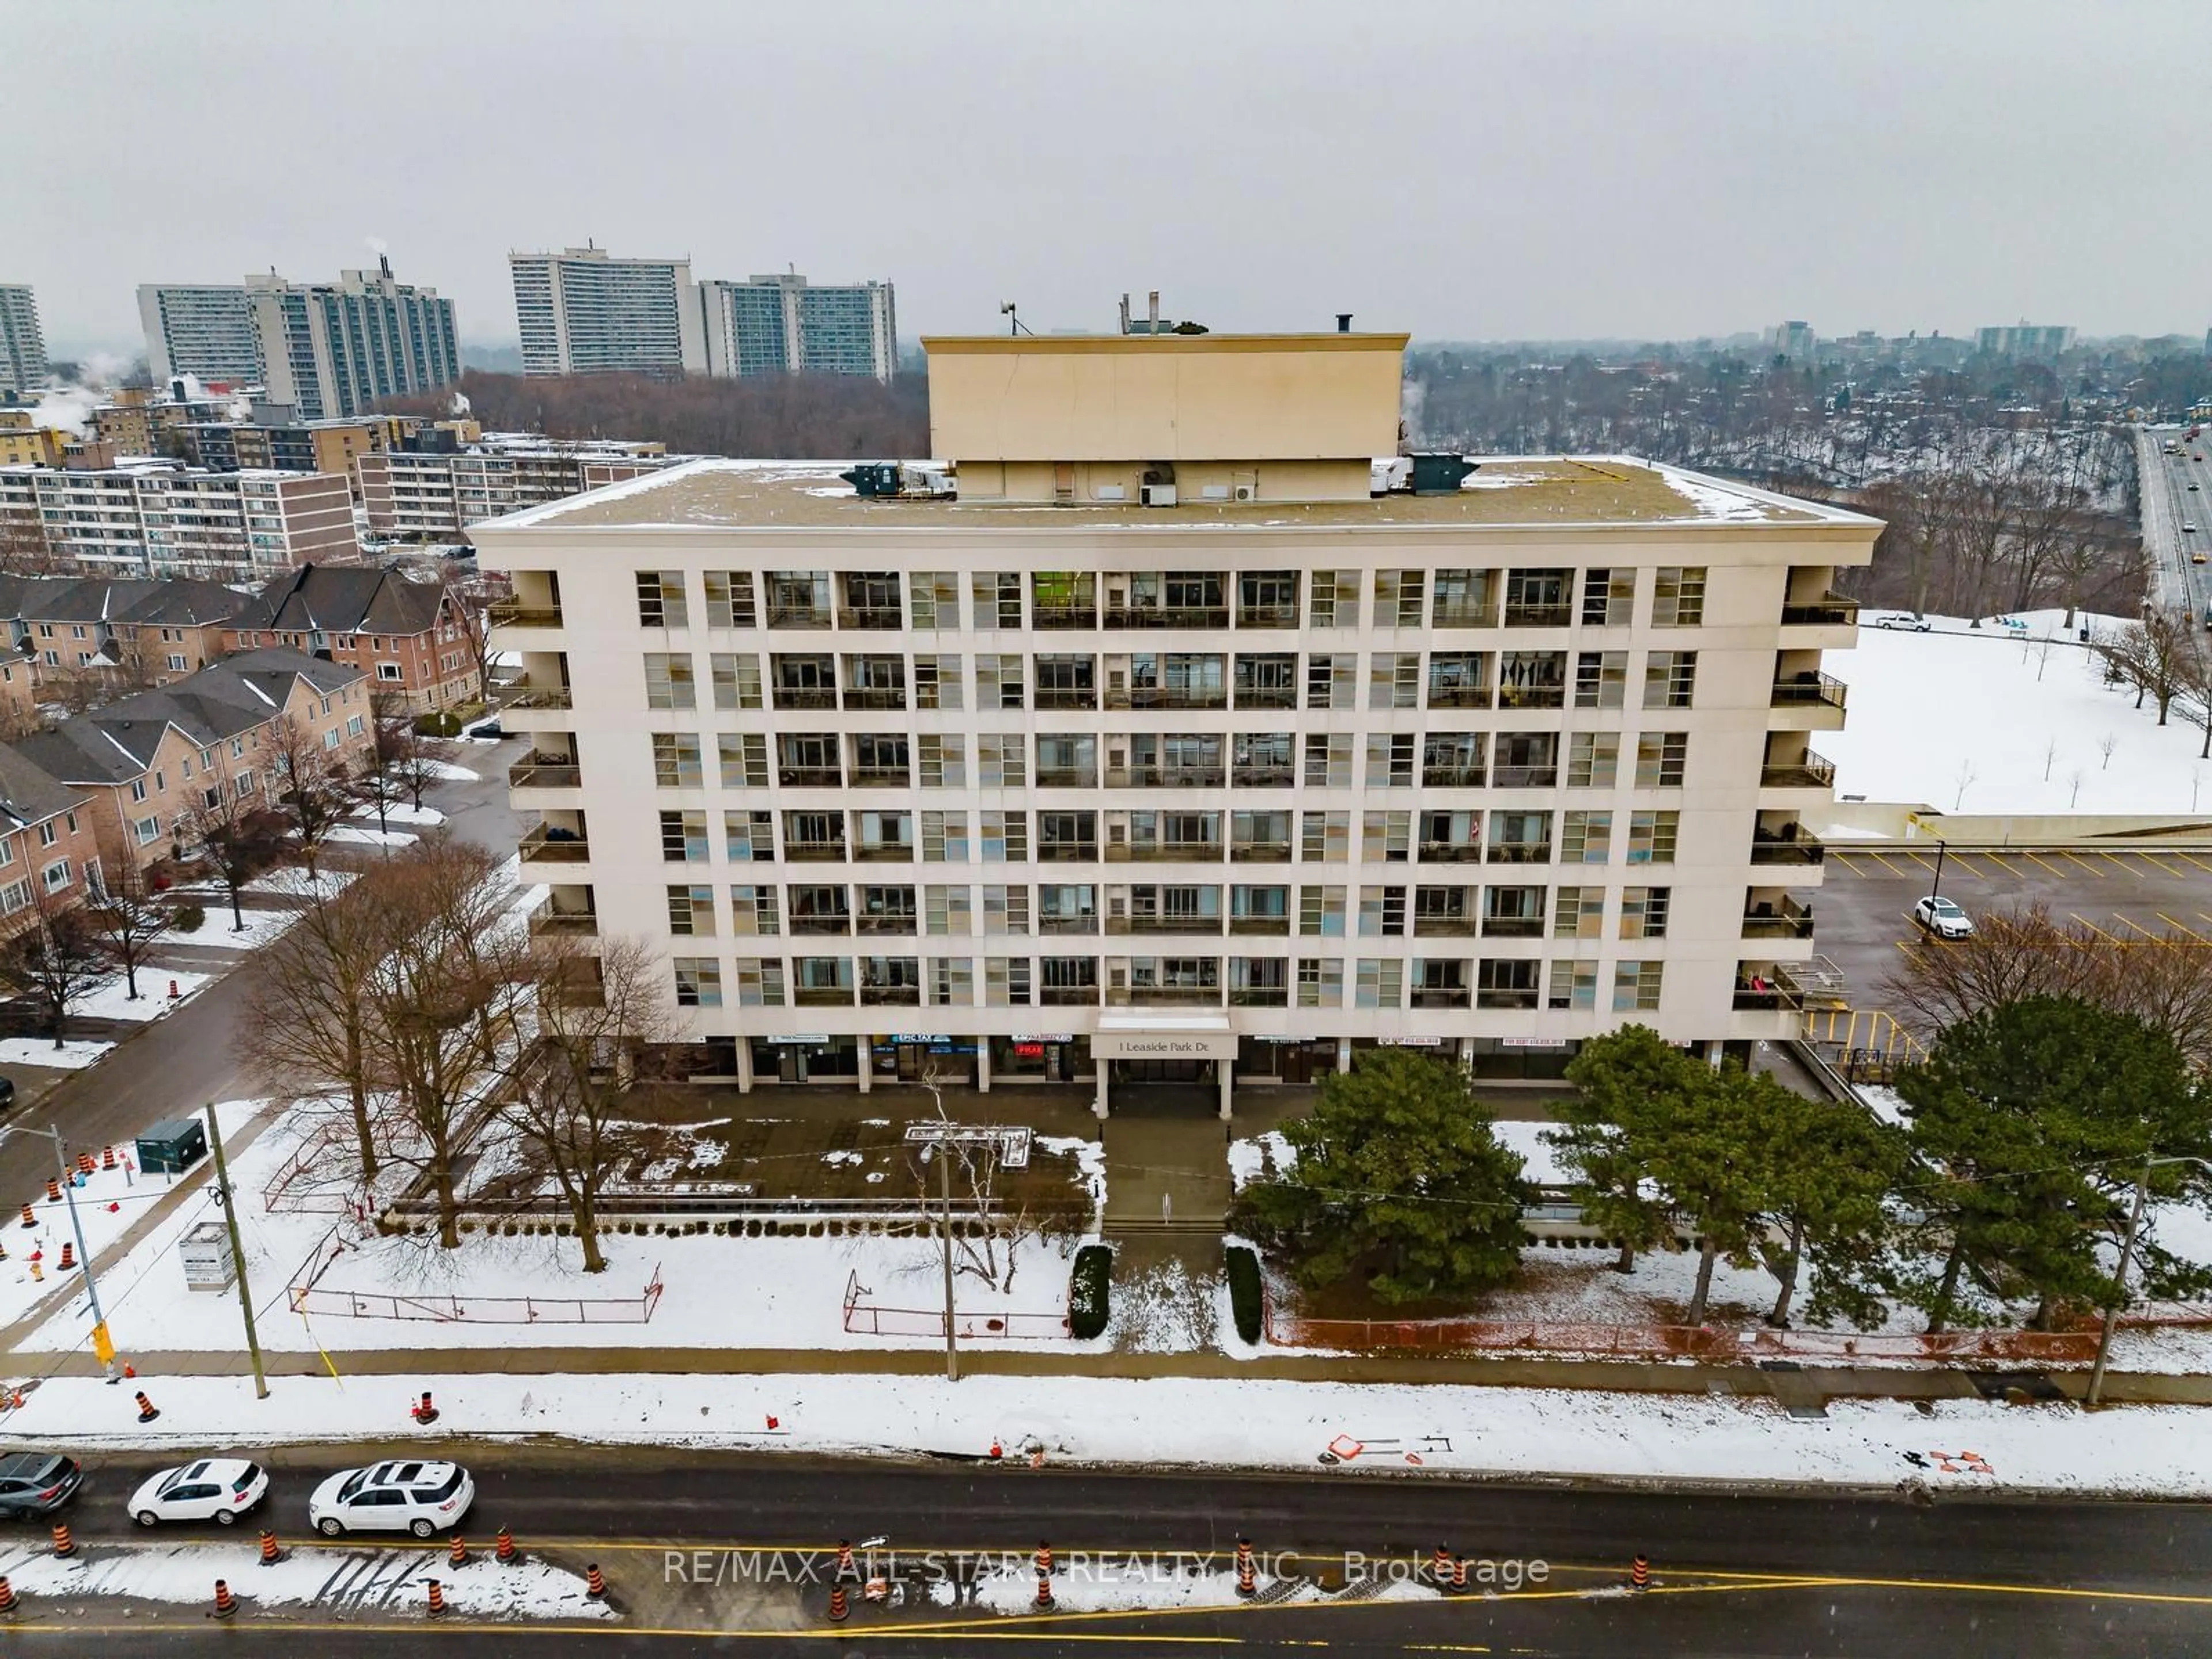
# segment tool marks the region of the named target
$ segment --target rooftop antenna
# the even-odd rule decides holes
[[[1000,309],[1001,313],[1010,319],[1010,336],[1024,333],[1034,334],[1018,319],[1016,301],[1011,300],[1001,302]]]

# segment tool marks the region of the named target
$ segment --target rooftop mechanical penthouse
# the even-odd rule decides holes
[[[1853,641],[1856,607],[1831,592],[1837,567],[1867,562],[1880,525],[1866,517],[1627,459],[1398,455],[1401,334],[930,338],[931,462],[696,462],[476,526],[484,564],[513,573],[500,643],[522,653],[528,688],[506,719],[534,744],[512,775],[514,803],[542,816],[521,844],[521,873],[548,890],[534,927],[576,938],[649,939],[696,1039],[696,1070],[755,1085],[939,1076],[1063,1083],[1107,1112],[1125,1084],[1212,1084],[1227,1114],[1232,1079],[1305,1081],[1375,1044],[1419,1045],[1504,1077],[1556,1072],[1583,1039],[1632,1019],[1700,1047],[1790,1034],[1825,850],[1800,822],[1832,787],[1815,741],[1844,720],[1845,689],[1821,672],[1822,651]]]

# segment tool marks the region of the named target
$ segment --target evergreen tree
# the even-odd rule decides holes
[[[1585,1042],[1565,1072],[1577,1094],[1557,1109],[1562,1126],[1545,1137],[1556,1149],[1559,1161],[1578,1176],[1572,1192],[1587,1222],[1620,1243],[1616,1271],[1631,1272],[1637,1250],[1654,1248],[1673,1236],[1672,1206],[1648,1178],[1645,1160],[1652,1143],[1668,1123],[1686,1111],[1692,1095],[1710,1085],[1711,1069],[1644,1025],[1631,1024]]]
[[[1489,1118],[1460,1067],[1403,1049],[1382,1048],[1361,1056],[1352,1073],[1328,1076],[1313,1113],[1284,1125],[1282,1133],[1296,1153],[1295,1166],[1279,1180],[1249,1184],[1239,1196],[1235,1225],[1286,1261],[1300,1285],[1316,1290],[1364,1271],[1371,1292],[1385,1304],[1468,1297],[1510,1281],[1520,1270],[1522,1158],[1498,1144]]]
[[[1879,1322],[1887,1311],[1881,1298],[1893,1276],[1888,1269],[1893,1218],[1888,1203],[1909,1164],[1904,1134],[1854,1103],[1802,1097],[1765,1075],[1747,1079],[1744,1091],[1765,1154],[1761,1178],[1763,1223],[1752,1235],[1753,1252],[1778,1281],[1778,1296],[1766,1322],[1786,1328],[1804,1267],[1812,1269],[1807,1314],[1816,1324],[1840,1316],[1865,1328]]]

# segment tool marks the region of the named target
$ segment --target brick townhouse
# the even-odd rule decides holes
[[[282,647],[245,651],[167,687],[142,691],[75,717],[12,745],[15,755],[88,797],[91,827],[101,857],[119,870],[127,860],[143,870],[175,854],[178,819],[214,802],[216,791],[228,790],[240,796],[267,795],[276,728],[287,718],[295,720],[328,752],[334,764],[355,771],[373,746],[368,679],[356,669]]]
[[[228,653],[231,620],[252,598],[218,582],[185,579],[46,577],[0,574],[0,622],[29,666],[32,684],[41,688],[90,678],[122,686],[166,684],[196,672]]]
[[[282,647],[321,655],[368,675],[377,696],[403,698],[409,712],[425,713],[476,700],[482,694],[477,655],[462,618],[459,599],[441,582],[413,580],[396,572],[373,568],[310,565],[271,580],[230,625],[234,647]]]
[[[0,940],[15,938],[37,922],[37,900],[42,894],[49,908],[74,906],[82,902],[101,878],[92,799],[83,792],[70,787],[19,752],[0,744]]]

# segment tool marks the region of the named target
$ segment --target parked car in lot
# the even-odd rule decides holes
[[[393,1461],[337,1473],[320,1484],[309,1499],[309,1523],[323,1535],[334,1538],[352,1531],[407,1531],[420,1538],[456,1527],[469,1510],[475,1494],[473,1481],[464,1468],[448,1462]]]
[[[1876,617],[1874,620],[1874,625],[1879,628],[1914,631],[1931,631],[1932,624],[1925,617],[1905,612],[1890,612]]]
[[[141,1485],[130,1498],[128,1511],[141,1527],[151,1528],[164,1522],[213,1521],[221,1526],[232,1526],[266,1498],[269,1485],[268,1474],[257,1464],[243,1459],[204,1459],[159,1473]]]
[[[1912,912],[1913,920],[1926,931],[1943,939],[1961,939],[1971,937],[1974,932],[1974,924],[1966,912],[1954,901],[1938,896],[1928,896],[1916,902]]]
[[[59,1509],[75,1495],[82,1483],[82,1466],[75,1460],[52,1454],[19,1452],[0,1456],[0,1514],[16,1520],[46,1516]]]

